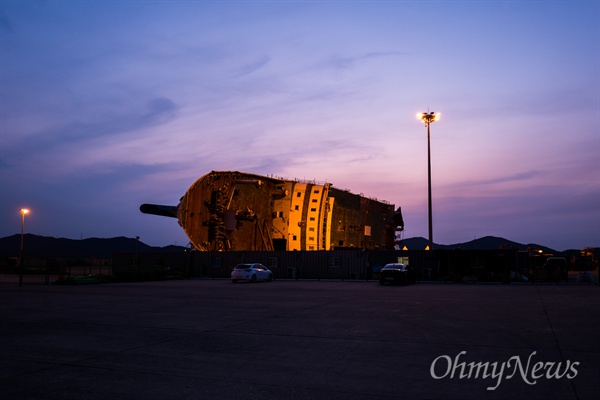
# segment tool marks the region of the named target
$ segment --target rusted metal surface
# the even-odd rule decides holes
[[[330,184],[276,178],[235,171],[212,171],[195,181],[181,199],[178,207],[145,204],[140,207],[141,212],[166,216],[175,215],[194,247],[201,251],[263,251],[286,250],[332,250],[336,248],[365,248],[370,249],[393,248],[396,231],[404,229],[400,209],[394,212],[394,205],[335,188]]]

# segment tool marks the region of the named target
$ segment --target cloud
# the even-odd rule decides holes
[[[164,136],[155,137],[155,130],[175,120],[180,109],[178,105],[167,97],[156,97],[148,100],[138,107],[122,107],[117,101],[110,110],[95,114],[91,108],[88,112],[76,116],[68,115],[62,121],[62,125],[39,130],[24,136],[13,138],[10,143],[3,143],[1,170],[8,172],[3,174],[3,181],[10,182],[13,174],[18,174],[24,182],[39,186],[35,181],[42,180],[44,184],[61,185],[84,176],[84,181],[76,189],[84,188],[91,193],[96,185],[88,186],[85,182],[96,182],[111,174],[115,176],[113,187],[108,186],[106,190],[115,190],[118,180],[125,180],[130,174],[139,175],[143,169],[133,167],[137,164],[147,167],[159,164],[163,166],[173,163],[173,159],[150,155],[158,149],[149,147],[148,143],[156,143],[156,147],[161,151],[161,143],[169,140]]]
[[[63,125],[35,132],[25,139],[28,143],[27,150],[29,152],[37,150],[46,151],[51,147],[70,145],[96,138],[104,138],[121,135],[146,128],[167,123],[176,117],[179,107],[171,100],[165,97],[157,97],[147,101],[145,105],[138,109],[134,107],[121,108],[118,102],[109,110],[99,113],[90,110],[74,117],[75,121],[69,121],[65,120]]]
[[[158,97],[147,102],[147,113],[138,118],[137,125],[141,127],[162,124],[168,122],[174,118],[179,108],[173,101],[165,97]]]
[[[339,56],[335,56],[330,59],[328,63],[331,66],[337,69],[349,69],[355,67],[356,64],[383,58],[404,56],[404,53],[395,51],[390,51],[386,52],[370,52],[355,56],[349,56],[345,57]]]
[[[515,174],[493,178],[487,179],[476,180],[472,180],[454,183],[451,185],[454,187],[458,186],[462,187],[477,186],[488,185],[492,185],[504,183],[516,182],[520,182],[534,179],[549,174],[544,171],[531,170],[533,171],[520,172]]]
[[[446,197],[442,196],[434,198],[434,227],[436,242],[447,243],[458,235],[463,235],[465,241],[470,240],[473,236],[490,235],[500,236],[522,242],[539,242],[562,251],[568,247],[576,248],[585,246],[589,243],[596,243],[600,238],[600,230],[597,225],[600,215],[598,192],[575,193],[565,197],[560,188],[535,186],[526,191],[479,195],[469,194],[465,196]],[[415,207],[406,208],[408,222],[419,212]]]
[[[256,72],[268,64],[271,60],[269,56],[265,54],[260,57],[255,62],[244,65],[235,72],[233,76],[234,78],[252,74],[252,73]]]

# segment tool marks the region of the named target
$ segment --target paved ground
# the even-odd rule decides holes
[[[253,284],[233,284],[226,280],[189,280],[162,282],[65,286],[30,284],[19,287],[13,282],[0,282],[0,399],[13,399],[421,399],[598,399],[600,388],[600,285],[419,284],[403,287],[380,287],[376,282],[287,281]]]

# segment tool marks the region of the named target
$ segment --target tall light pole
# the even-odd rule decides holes
[[[428,249],[433,250],[432,207],[432,202],[431,179],[431,163],[430,140],[430,124],[438,120],[439,120],[441,114],[432,112],[425,112],[417,114],[417,118],[421,120],[427,127],[428,160],[428,227]]]
[[[25,215],[29,213],[29,209],[22,208],[20,211],[22,216],[22,229],[21,234],[20,249],[20,253],[19,260],[20,266],[19,271],[20,269],[19,278],[19,286],[23,285],[22,284],[23,278],[23,270],[24,266],[23,259],[23,253],[24,231],[24,227]]]

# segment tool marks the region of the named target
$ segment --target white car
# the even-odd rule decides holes
[[[250,263],[246,264],[238,264],[232,269],[231,276],[232,283],[236,283],[240,280],[244,280],[254,282],[261,280],[265,281],[269,281],[273,280],[273,274],[268,268],[263,265],[259,263]]]

